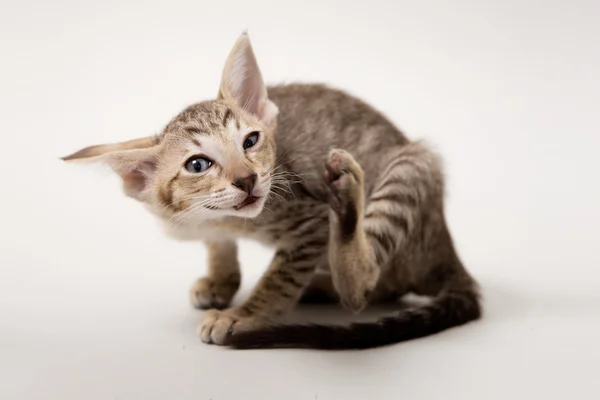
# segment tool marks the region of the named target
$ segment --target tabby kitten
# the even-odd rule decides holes
[[[172,120],[158,136],[85,148],[63,159],[70,161],[99,161],[109,164],[122,178],[125,193],[143,203],[164,225],[168,234],[179,239],[200,240],[208,244],[209,274],[196,282],[191,291],[191,301],[197,308],[208,309],[198,329],[203,342],[242,348],[299,347],[330,349],[354,349],[375,347],[429,335],[479,318],[481,313],[477,285],[465,269],[456,252],[445,221],[443,203],[444,187],[439,158],[420,142],[410,141],[381,114],[356,98],[321,85],[292,85],[265,87],[247,34],[240,36],[226,62],[217,99],[192,105]],[[400,308],[396,314],[372,323],[357,323],[347,326],[308,325],[292,326],[276,324],[298,301],[337,301],[357,313],[369,303],[397,298],[410,292],[433,297],[429,303],[411,308]],[[226,308],[241,284],[235,239],[241,237],[253,238],[276,248],[272,262],[248,300],[239,307]]]

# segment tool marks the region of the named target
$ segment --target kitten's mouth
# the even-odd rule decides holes
[[[241,202],[237,205],[233,207],[235,210],[239,210],[249,205],[256,203],[259,199],[259,197],[251,195],[249,195]]]

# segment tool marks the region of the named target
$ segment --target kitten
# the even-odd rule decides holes
[[[141,202],[164,223],[167,234],[180,239],[205,241],[209,256],[209,274],[196,282],[191,291],[191,301],[197,308],[208,309],[198,331],[204,342],[243,348],[296,347],[331,349],[354,349],[375,347],[429,335],[479,318],[481,313],[477,284],[464,268],[456,252],[445,221],[443,205],[444,183],[439,158],[420,142],[410,141],[375,109],[342,92],[319,85],[289,85],[266,88],[247,34],[240,36],[226,62],[217,99],[192,105],[172,120],[158,136],[85,148],[63,159],[69,161],[99,161],[109,164],[122,178],[125,193]],[[294,326],[276,324],[299,301],[338,301],[356,313],[370,303],[397,298],[410,292],[434,297],[429,304],[399,310],[397,314],[372,323],[356,323],[349,326],[304,325]],[[276,247],[274,258],[249,299],[239,307],[227,308],[241,281],[235,239],[247,236]]]

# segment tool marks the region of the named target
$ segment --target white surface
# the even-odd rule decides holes
[[[38,1],[3,3],[0,15],[0,120],[2,124],[0,206],[0,398],[5,399],[392,399],[599,399],[600,278],[598,157],[600,88],[599,3],[591,1],[442,1],[332,2],[282,4],[275,1],[177,1],[128,4],[121,1]],[[366,98],[396,121],[411,137],[427,137],[446,157],[448,177],[448,217],[463,260],[484,287],[486,315],[483,321],[422,340],[365,352],[265,351],[238,352],[201,344],[194,331],[202,313],[187,306],[187,288],[206,269],[203,246],[168,241],[140,205],[123,197],[117,179],[107,171],[60,163],[56,158],[86,145],[128,139],[156,132],[187,104],[215,96],[224,59],[241,30],[249,28],[266,81],[325,81]],[[244,242],[241,250],[246,295],[269,259],[269,250]],[[315,317],[325,321],[339,312],[330,310]]]

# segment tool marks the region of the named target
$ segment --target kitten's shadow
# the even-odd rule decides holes
[[[482,280],[481,286],[484,314],[482,319],[462,327],[454,332],[421,339],[423,346],[429,346],[428,340],[435,342],[458,339],[461,346],[473,342],[478,347],[483,343],[498,340],[494,336],[498,326],[510,326],[514,321],[541,316],[557,315],[561,316],[577,314],[589,315],[597,312],[600,306],[600,295],[568,294],[558,291],[534,291],[525,285],[517,286],[494,280]],[[300,324],[306,323],[329,324],[346,324],[359,321],[374,321],[381,317],[397,313],[402,307],[400,303],[394,302],[370,307],[356,315],[335,304],[299,304],[282,322]],[[380,365],[380,352],[389,351],[388,347],[356,352],[319,352],[319,362],[329,364],[337,370],[341,369],[350,376],[361,376],[366,371],[371,371]],[[250,295],[250,291],[243,290],[236,298],[235,305],[241,304]],[[400,364],[396,368],[400,371],[407,366]],[[198,323],[195,318],[189,322]],[[311,357],[310,353],[301,357]]]
[[[600,296],[578,295],[573,293],[569,295],[560,292],[546,291],[533,291],[524,286],[516,287],[497,281],[481,281],[482,302],[484,313],[481,323],[492,320],[502,320],[514,318],[521,318],[526,315],[536,315],[541,316],[550,314],[575,313],[588,313],[592,309],[597,310],[600,305]],[[358,314],[354,314],[338,304],[298,304],[287,316],[283,322],[288,324],[292,323],[301,324],[306,323],[329,324],[345,324],[362,321],[374,321],[384,316],[389,316],[401,310],[405,305],[398,301],[370,306]],[[250,292],[243,292],[237,298],[236,305],[241,303],[249,296]]]
[[[352,322],[367,321],[374,321],[384,316],[393,314],[404,306],[400,302],[393,302],[369,306],[360,313],[355,314],[344,308],[339,304],[298,304],[290,314],[285,318],[285,323],[290,323],[301,324],[306,323],[329,324],[347,324]]]
[[[315,324],[334,324],[339,325],[348,324],[353,322],[374,321],[382,317],[392,315],[396,312],[406,306],[399,301],[390,301],[390,302],[379,304],[369,306],[359,313],[355,314],[336,303],[312,304],[298,303],[291,312],[284,317],[282,323],[289,324],[304,324],[308,323]],[[242,304],[244,300],[248,297],[250,293],[243,292],[234,300],[234,305]]]

